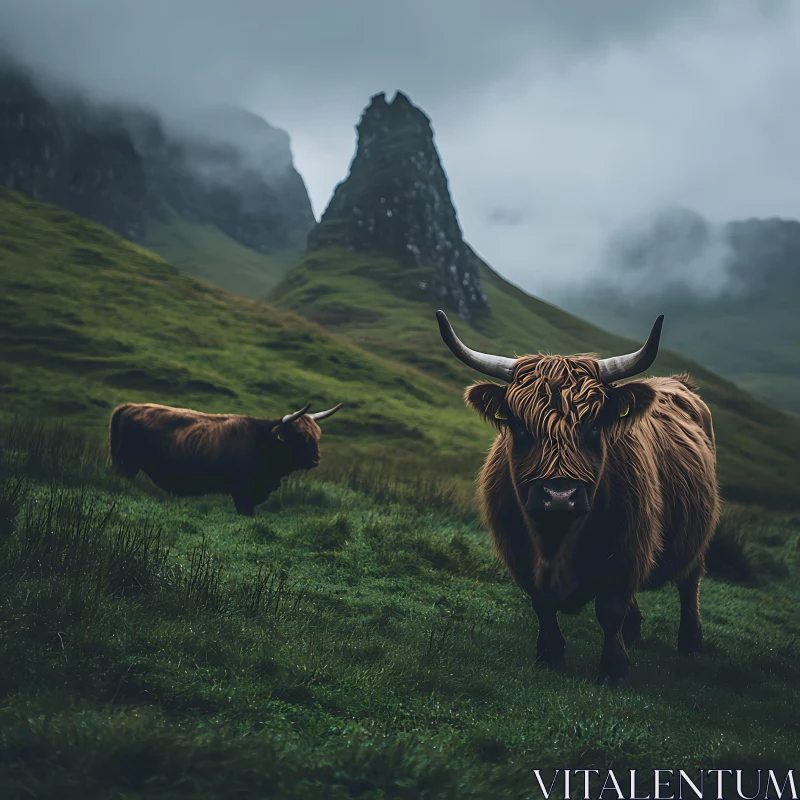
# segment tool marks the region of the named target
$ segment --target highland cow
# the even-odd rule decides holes
[[[344,404],[313,414],[306,413],[311,404],[282,418],[269,419],[231,414],[212,414],[154,404],[125,403],[117,407],[111,415],[109,430],[109,447],[111,462],[120,474],[132,479],[141,469],[158,488],[179,496],[198,496],[208,494],[231,494],[238,514],[253,517],[255,506],[265,501],[285,477],[297,470],[310,470],[320,464],[319,443],[321,432],[318,422],[336,413]]]
[[[633,354],[603,359],[593,356],[528,355],[513,359],[472,351],[457,338],[444,312],[437,311],[441,335],[452,352],[470,368],[506,383],[479,382],[467,388],[464,402],[499,430],[479,476],[479,499],[495,550],[519,586],[530,596],[538,621],[537,664],[556,669],[563,668],[565,645],[556,612],[575,613],[593,599],[604,638],[598,681],[610,685],[629,685],[629,658],[625,647],[639,640],[642,619],[635,593],[674,582],[680,595],[679,653],[700,652],[703,640],[699,608],[699,583],[705,572],[705,555],[720,515],[720,502],[716,471],[715,440],[710,412],[688,375],[619,382],[647,371],[657,356],[663,316],[658,317],[644,346]]]

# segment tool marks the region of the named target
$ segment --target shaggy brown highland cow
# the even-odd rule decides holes
[[[215,493],[230,494],[240,515],[252,516],[256,505],[265,501],[285,477],[294,471],[312,469],[320,464],[319,443],[321,432],[318,422],[336,413],[344,404],[316,414],[306,414],[310,405],[276,420],[230,414],[212,414],[154,404],[124,403],[112,412],[109,429],[109,447],[112,464],[123,475],[132,479],[141,469],[159,488],[179,496],[196,496]]]
[[[701,651],[703,638],[699,610],[699,583],[705,571],[704,557],[719,518],[720,502],[716,471],[715,442],[710,411],[687,375],[618,382],[643,373],[657,357],[663,315],[656,320],[646,344],[636,353],[618,357],[528,355],[512,359],[471,351],[456,336],[444,312],[436,312],[443,339],[454,354],[467,365],[508,385],[482,381],[467,388],[464,401],[500,431],[480,473],[478,492],[484,516],[495,549],[520,587],[530,596],[538,621],[537,662],[551,668],[563,667],[565,645],[556,612],[575,613],[594,598],[597,618],[605,636],[598,679],[603,684],[628,685],[630,661],[625,647],[639,639],[642,619],[635,593],[675,582],[681,603],[678,649],[681,654]]]

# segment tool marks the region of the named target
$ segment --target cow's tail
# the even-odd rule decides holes
[[[111,416],[109,427],[109,456],[112,467],[120,474],[127,478],[133,478],[140,470],[131,448],[135,441],[129,434],[126,438],[126,433],[131,434],[129,420],[126,413],[128,404],[123,404],[115,409]]]

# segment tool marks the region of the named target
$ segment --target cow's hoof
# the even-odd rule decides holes
[[[702,640],[697,641],[693,640],[694,641],[683,642],[679,642],[678,647],[678,654],[681,656],[687,656],[699,654],[703,652],[703,644]]]
[[[566,664],[564,656],[559,656],[552,657],[542,656],[537,656],[536,661],[536,666],[542,669],[559,673],[565,672],[566,668]]]
[[[699,631],[688,634],[678,635],[678,652],[680,656],[697,654],[703,652],[703,637],[702,632]]]
[[[631,685],[630,675],[619,675],[615,676],[607,675],[600,675],[597,682],[600,686],[619,689],[628,689]]]

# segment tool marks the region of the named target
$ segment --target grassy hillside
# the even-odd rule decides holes
[[[800,702],[798,521],[728,509],[715,553],[740,555],[711,561],[701,596],[707,652],[682,660],[675,653],[680,604],[673,588],[639,596],[645,618],[641,645],[631,650],[633,689],[622,693],[593,685],[602,638],[591,607],[562,621],[569,659],[565,676],[534,668],[536,622],[529,603],[493,559],[484,531],[457,505],[442,503],[432,512],[430,494],[397,494],[373,483],[299,481],[284,486],[253,520],[244,520],[217,498],[181,502],[166,498],[142,480],[132,487],[107,471],[94,442],[57,430],[0,425],[0,678],[0,797],[7,798],[248,798],[445,800],[538,797],[530,770],[640,768],[650,779],[652,767],[784,770],[795,767],[800,741],[795,709]],[[719,568],[735,567],[745,583],[716,578]]]
[[[148,223],[148,231],[144,245],[187,274],[212,283],[227,291],[254,299],[264,297],[285,275],[294,264],[298,262],[302,254],[298,252],[285,252],[268,255],[257,252],[238,243],[214,226],[189,223],[176,215],[167,222],[152,220]]]
[[[592,608],[561,620],[569,652],[567,675],[545,674],[534,667],[536,621],[528,602],[498,564],[465,496],[492,432],[462,405],[460,387],[473,378],[441,345],[430,310],[403,296],[403,282],[387,293],[397,265],[357,259],[304,264],[309,284],[337,263],[342,274],[328,278],[329,315],[340,302],[338,333],[286,310],[238,297],[182,274],[164,260],[80,218],[0,189],[0,595],[0,797],[162,798],[207,797],[398,800],[536,796],[531,768],[791,768],[800,745],[798,722],[798,518],[728,505],[700,592],[707,651],[691,660],[675,657],[679,604],[674,589],[642,594],[643,642],[631,651],[634,687],[615,693],[593,685],[602,639]],[[103,436],[110,409],[122,400],[151,400],[194,407],[277,415],[312,399],[319,409],[344,399],[351,405],[325,424],[322,471],[287,482],[250,520],[235,516],[228,498],[177,500],[157,491],[142,475],[129,484],[107,469]],[[787,503],[795,500],[797,428],[787,421],[780,440],[776,414],[705,372],[710,396],[717,392],[722,473],[729,490]],[[554,349],[574,351],[589,332],[608,353],[626,344],[519,292],[488,271],[482,276],[497,314],[474,333],[477,345],[501,338],[511,351],[534,332]],[[7,422],[13,414],[64,418],[77,429]],[[425,475],[460,479],[463,495],[427,483]],[[399,485],[380,477],[381,470],[414,475],[420,480]]]
[[[492,434],[463,408],[460,397],[433,378],[366,351],[292,313],[232,295],[184,275],[157,256],[57,207],[38,204],[16,193],[0,189],[0,407],[3,415],[20,413],[63,418],[82,427],[103,431],[113,406],[123,401],[152,401],[207,410],[277,416],[311,401],[317,410],[345,401],[349,407],[326,423],[322,447],[323,461],[378,458],[399,472],[451,474],[469,484]]]
[[[450,395],[474,379],[477,375],[455,359],[442,342],[433,316],[435,306],[418,300],[414,270],[405,270],[389,259],[334,248],[312,251],[269,296],[274,303],[297,312],[381,356],[407,364],[450,385]],[[794,476],[800,477],[800,467],[796,458],[800,441],[800,426],[795,418],[765,405],[694,362],[668,350],[672,342],[669,317],[665,322],[661,353],[651,372],[660,376],[688,370],[698,382],[713,411],[718,440],[720,475],[729,496],[761,502],[777,498],[776,489],[789,502],[800,500]],[[604,357],[637,349],[648,333],[651,320],[635,341],[614,336],[514,287],[481,261],[481,279],[492,310],[472,327],[454,320],[457,330],[471,347],[511,356],[532,352],[574,353],[595,352]]]
[[[104,428],[113,405],[125,401],[150,401],[205,409],[278,416],[311,400],[318,409],[343,401],[350,407],[326,424],[322,461],[370,459],[397,473],[437,475],[470,486],[493,432],[462,405],[461,388],[475,376],[452,357],[440,341],[431,308],[401,296],[406,285],[395,264],[337,252],[311,255],[279,289],[279,301],[324,320],[328,330],[289,311],[240,298],[184,275],[159,257],[57,207],[42,205],[5,190],[0,193],[0,386],[3,414],[24,413],[62,417],[98,431]],[[772,410],[708,372],[692,368],[714,408],[719,441],[721,479],[730,497],[762,503],[796,504],[800,467],[800,423]],[[569,352],[596,349],[603,355],[633,347],[515,289],[485,268],[484,283],[495,313],[474,332],[461,329],[473,345],[521,352],[532,347]],[[665,352],[657,363],[660,373],[694,366]]]

